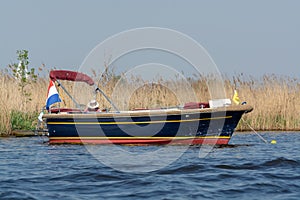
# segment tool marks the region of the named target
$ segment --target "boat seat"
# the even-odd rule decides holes
[[[209,108],[209,103],[203,102],[188,102],[190,103],[185,103],[184,105],[184,109],[189,109],[204,108]]]

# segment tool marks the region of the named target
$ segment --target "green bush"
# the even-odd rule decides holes
[[[38,113],[34,112],[30,112],[26,113],[20,111],[14,110],[11,113],[11,124],[12,130],[34,130],[37,120]]]

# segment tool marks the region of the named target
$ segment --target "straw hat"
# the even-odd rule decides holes
[[[99,104],[96,100],[92,100],[87,104],[89,105],[87,105],[89,109],[94,109],[99,108]]]

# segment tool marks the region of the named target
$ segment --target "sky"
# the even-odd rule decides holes
[[[300,58],[300,1],[294,0],[253,0],[249,1],[235,0],[218,1],[214,0],[199,0],[195,1],[183,0],[153,0],[149,1],[133,0],[111,0],[107,1],[95,0],[53,0],[49,1],[35,0],[0,0],[0,69],[5,69],[9,63],[17,62],[16,50],[26,48],[29,52],[30,67],[38,67],[45,63],[46,69],[77,69],[92,49],[107,38],[126,30],[145,27],[158,27],[176,30],[187,35],[202,45],[207,51],[216,64],[221,73],[230,75],[243,74],[259,77],[265,74],[275,74],[300,78]]]

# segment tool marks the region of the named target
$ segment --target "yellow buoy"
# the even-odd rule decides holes
[[[271,143],[272,144],[276,144],[278,142],[276,140],[272,140]]]

